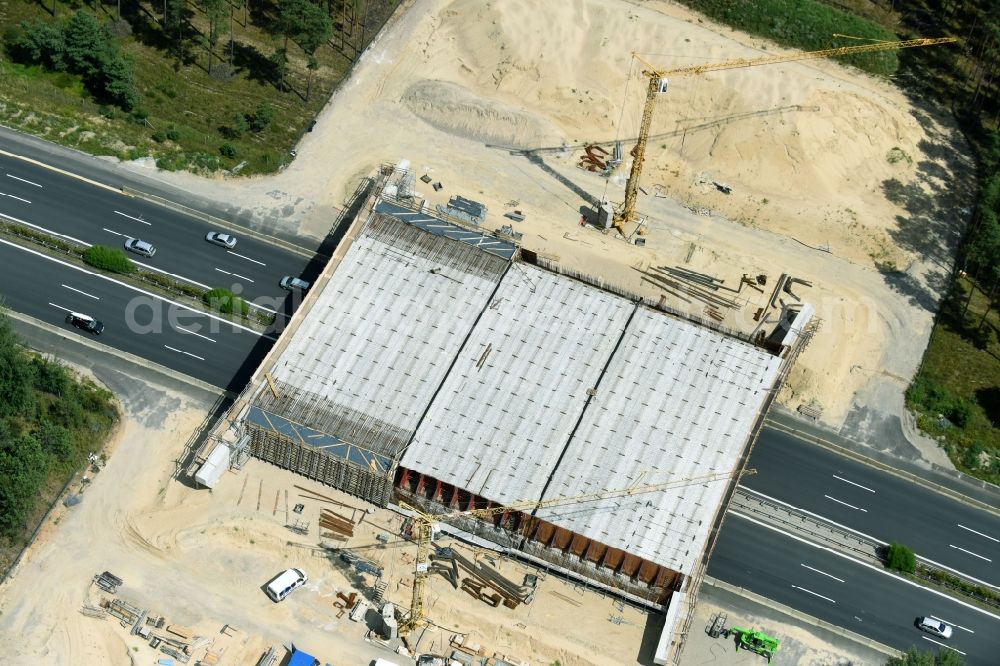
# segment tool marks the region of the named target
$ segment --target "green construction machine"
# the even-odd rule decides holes
[[[729,635],[736,634],[738,638],[736,649],[737,653],[740,649],[751,651],[766,658],[769,664],[779,646],[779,640],[771,637],[762,632],[737,627],[733,627],[728,630]]]

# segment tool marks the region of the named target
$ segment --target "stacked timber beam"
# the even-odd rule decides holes
[[[349,519],[325,508],[321,510],[319,522],[320,528],[330,531],[333,537],[343,539],[349,538],[353,536],[354,523]]]

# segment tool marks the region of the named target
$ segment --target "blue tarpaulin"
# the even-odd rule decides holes
[[[299,650],[293,648],[293,652],[287,666],[316,666],[320,663],[315,657]]]

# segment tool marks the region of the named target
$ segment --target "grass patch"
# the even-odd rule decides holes
[[[810,51],[846,46],[862,45],[870,41],[896,41],[897,37],[890,29],[861,17],[813,0],[755,0],[751,2],[734,2],[730,0],[679,0],[683,4],[720,22],[741,31],[767,38],[783,46]],[[869,73],[881,76],[892,76],[898,68],[899,60],[896,51],[857,54],[837,59]],[[834,38],[833,34],[845,34],[862,40]]]
[[[983,318],[987,310],[986,296],[980,291],[975,289],[967,311],[962,313],[969,296],[970,283],[965,279],[958,279],[954,291],[944,303],[920,368],[906,395],[907,406],[915,412],[918,424],[923,431],[940,440],[951,461],[963,472],[995,484],[1000,484],[1000,359],[1000,315],[995,309]]]
[[[228,289],[220,288],[216,288],[205,292],[202,296],[203,303],[211,309],[224,314],[229,314],[236,313],[244,317],[248,316],[249,310],[248,304],[241,298]]]
[[[293,38],[288,44],[288,63],[281,87],[270,58],[285,40],[273,30],[278,3],[265,0],[233,15],[233,40],[224,34],[215,49],[209,73],[209,55],[201,39],[208,27],[205,15],[192,3],[186,4],[181,40],[161,29],[163,3],[121,3],[122,18],[131,29],[116,31],[120,52],[133,63],[140,100],[132,113],[94,98],[77,75],[18,64],[7,57],[0,58],[0,123],[54,142],[97,155],[109,155],[125,160],[151,158],[161,169],[211,172],[240,166],[240,175],[275,172],[291,160],[290,152],[354,62],[398,5],[400,0],[366,0],[356,3],[352,19],[337,3],[331,4],[334,33],[314,54],[319,68],[309,69],[309,57]],[[2,35],[24,21],[61,22],[82,6],[77,2],[55,2],[55,18],[49,12],[53,3],[8,3],[0,21]],[[85,5],[103,23],[114,21],[117,5]],[[243,131],[238,118],[248,119],[249,131]],[[262,109],[268,118],[262,127]]]

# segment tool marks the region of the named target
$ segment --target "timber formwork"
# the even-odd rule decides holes
[[[666,605],[674,591],[680,590],[684,580],[683,574],[519,511],[499,513],[486,521],[466,516],[446,520],[449,524],[508,549],[517,550],[654,604]],[[494,502],[423,474],[400,467],[396,470],[396,493],[406,501],[431,514],[442,514],[496,506]]]
[[[390,477],[365,469],[339,458],[334,457],[314,448],[297,442],[282,434],[252,425],[246,429],[251,438],[251,453],[255,457],[362,498],[380,507],[385,507],[391,499],[393,485]]]

